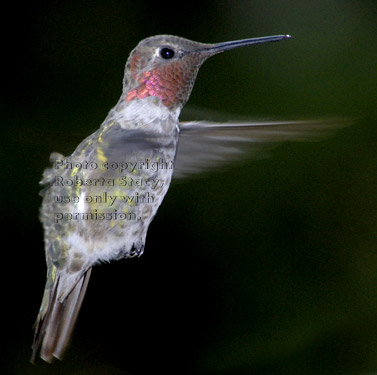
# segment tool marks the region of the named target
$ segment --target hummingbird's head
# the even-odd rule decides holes
[[[128,59],[125,70],[125,80],[124,85],[126,97],[125,101],[141,100],[149,96],[153,96],[159,98],[163,105],[171,109],[178,107],[182,107],[188,99],[196,77],[198,70],[201,65],[211,54],[198,52],[208,45],[191,41],[183,38],[166,35],[149,37],[141,41],[138,45],[131,53]]]
[[[174,36],[166,35],[159,35],[142,40],[131,53],[126,64],[124,84],[125,101],[142,100],[150,96],[159,98],[162,104],[172,110],[178,107],[182,108],[187,101],[191,92],[197,73],[202,63],[209,57],[220,52],[242,46],[253,44],[279,40],[290,37],[286,35],[250,39],[214,44],[205,44]]]

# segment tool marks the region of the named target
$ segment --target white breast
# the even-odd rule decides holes
[[[155,97],[149,97],[139,100],[133,100],[130,102],[124,102],[122,97],[118,104],[114,109],[113,119],[119,123],[121,127],[128,129],[137,127],[138,128],[148,128],[151,124],[155,125],[159,122],[166,122],[174,124],[178,123],[178,117],[180,113],[180,108],[170,111],[167,107],[162,104],[160,99]],[[171,129],[162,129],[163,132]]]

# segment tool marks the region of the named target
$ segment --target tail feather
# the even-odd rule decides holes
[[[35,333],[33,345],[33,352],[31,362],[35,362],[38,352],[42,359],[50,363],[56,358],[61,359],[69,343],[77,317],[83,301],[91,272],[90,267],[81,277],[68,295],[63,301],[59,301],[57,294],[59,280],[57,276],[48,304],[47,312],[38,317],[35,329]]]

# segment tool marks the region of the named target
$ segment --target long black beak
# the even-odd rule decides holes
[[[210,45],[207,46],[198,50],[205,53],[214,54],[228,50],[240,47],[252,45],[261,43],[272,42],[276,42],[285,39],[291,38],[291,35],[276,35],[274,36],[270,36],[255,38],[239,40],[219,43]]]

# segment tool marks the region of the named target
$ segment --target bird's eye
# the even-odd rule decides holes
[[[173,58],[175,53],[173,49],[166,47],[165,47],[160,50],[160,56],[164,59],[169,59]]]

